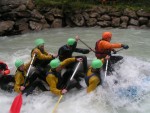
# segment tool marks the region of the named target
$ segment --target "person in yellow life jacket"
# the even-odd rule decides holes
[[[103,65],[104,59],[100,60],[101,59],[96,59],[92,61],[92,63],[87,72],[87,77],[86,75],[85,80],[87,87],[87,93],[89,93],[96,89],[96,87],[102,83],[101,80],[100,69],[101,69]]]
[[[39,38],[40,39],[36,39],[35,42],[36,47],[32,50],[31,55],[32,58],[34,54],[36,54],[35,59],[33,63],[33,65],[36,69],[39,74],[38,74],[40,79],[44,80],[45,81],[46,81],[45,78],[46,73],[49,71],[50,67],[48,64],[51,63],[49,62],[57,56],[55,55],[48,54],[48,51],[47,53],[44,47],[45,42],[44,40]]]
[[[30,63],[24,64],[24,62],[22,60],[18,59],[15,61],[15,65],[17,69],[15,75],[15,80],[14,91],[18,93],[19,93],[21,92],[26,94],[26,96],[32,93],[33,90],[37,87],[41,89],[43,91],[47,91],[47,90],[44,86],[41,81],[37,81],[36,79],[37,77],[36,73],[32,73],[32,75],[28,75],[28,77],[26,81],[25,80],[28,68],[29,68]]]
[[[111,65],[112,64],[114,64],[119,61],[123,59],[123,57],[121,56],[112,56],[111,53],[112,50],[115,54],[116,53],[115,49],[117,48],[121,48],[128,49],[129,47],[129,46],[124,44],[118,43],[112,43],[110,42],[112,37],[112,33],[110,32],[104,32],[102,35],[102,39],[101,39],[96,42],[95,49],[95,55],[98,59],[105,58],[108,54],[110,57],[108,69],[109,72],[112,72],[114,70]],[[105,65],[104,63],[104,67],[105,69]]]
[[[49,85],[50,89],[50,90],[53,94],[60,95],[64,94],[69,90],[75,87],[77,88],[78,86],[78,82],[74,79],[71,81],[69,81],[70,77],[71,77],[72,73],[69,73],[67,72],[62,75],[61,74],[61,70],[71,63],[73,62],[80,61],[78,62],[82,61],[82,58],[69,58],[67,59],[62,62],[61,63],[59,59],[55,59],[50,62],[51,69],[50,70],[47,74],[46,80]],[[69,82],[69,86],[67,87],[67,85]],[[66,86],[67,88],[66,90]]]

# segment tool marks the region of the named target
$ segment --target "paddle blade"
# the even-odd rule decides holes
[[[11,106],[9,113],[20,113],[20,111],[22,104],[22,93],[20,93],[20,94],[16,96]]]

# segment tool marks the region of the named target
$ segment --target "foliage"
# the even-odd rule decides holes
[[[105,0],[108,1],[108,2],[104,4],[101,1],[103,0],[35,0],[36,5],[39,6],[51,6],[60,7],[64,9],[65,10],[83,9],[89,8],[94,6],[105,5],[113,6],[117,8],[128,8],[136,10],[138,9],[142,9],[150,11],[150,0]],[[116,2],[113,2],[114,1]]]

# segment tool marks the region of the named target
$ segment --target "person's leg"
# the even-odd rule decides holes
[[[41,81],[35,81],[32,83],[28,86],[27,86],[23,92],[23,94],[25,94],[27,96],[32,93],[35,88],[37,87],[41,89],[43,91],[48,91],[45,87]]]
[[[123,59],[123,57],[121,56],[111,56],[110,58],[111,64],[114,64]]]
[[[12,83],[10,82],[14,83],[14,77],[10,75],[6,75],[8,76],[4,76],[2,77],[0,83],[1,81],[0,85],[1,89],[5,91],[12,92],[13,90],[14,85],[13,87],[13,85],[9,85],[9,83]]]

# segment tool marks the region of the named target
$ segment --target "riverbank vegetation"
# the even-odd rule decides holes
[[[150,0],[35,0],[36,5],[40,7],[41,6],[51,6],[58,7],[62,8],[66,10],[83,9],[90,8],[96,6],[112,6],[116,8],[121,9],[127,8],[135,10],[144,9],[142,10],[150,11]]]

